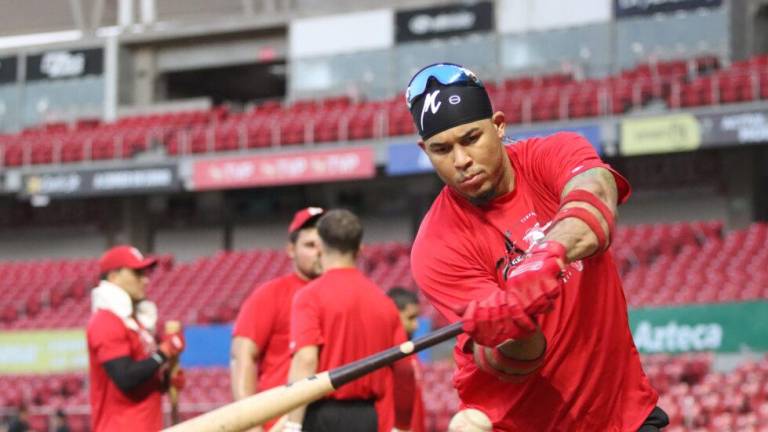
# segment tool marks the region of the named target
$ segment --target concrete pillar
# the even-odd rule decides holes
[[[754,217],[756,221],[768,222],[768,149],[762,146],[754,150],[756,151],[755,163],[755,181],[753,197],[754,197]]]
[[[123,27],[127,27],[133,25],[135,21],[134,14],[134,0],[118,0],[118,26]]]
[[[106,39],[104,51],[104,84],[105,88],[103,108],[103,117],[105,121],[114,121],[117,117],[118,93],[119,74],[118,53],[119,48],[117,36],[113,35]]]
[[[735,148],[721,153],[723,166],[723,185],[727,194],[728,216],[727,225],[729,229],[736,229],[743,228],[752,223],[754,214],[755,161],[754,149],[746,148]]]
[[[118,237],[121,243],[129,243],[146,253],[152,252],[154,248],[153,233],[152,226],[147,209],[147,196],[135,196],[121,199],[121,226],[119,230]]]
[[[763,54],[768,53],[768,0],[762,0],[756,7],[751,17],[752,23],[753,54]]]
[[[768,18],[761,18],[766,12],[764,11],[760,14],[762,8],[768,7],[768,0],[730,0],[728,3],[730,27],[730,44],[731,58],[734,60],[739,60],[747,58],[758,52],[760,52],[768,47],[765,40],[767,33],[764,27],[765,22]]]
[[[140,0],[140,15],[141,23],[146,25],[154,23],[157,20],[156,2],[155,0]]]
[[[133,95],[132,99],[135,105],[148,105],[153,103],[155,99],[155,84],[157,76],[157,71],[155,59],[155,54],[153,48],[144,47],[133,50]]]
[[[732,0],[727,3],[728,11],[729,26],[730,58],[733,60],[739,60],[747,57],[748,48],[747,45],[748,34],[751,29],[748,24],[748,1]]]

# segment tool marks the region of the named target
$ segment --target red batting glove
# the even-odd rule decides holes
[[[506,290],[515,293],[525,313],[532,317],[538,314],[547,312],[551,309],[553,301],[560,295],[563,285],[562,274],[566,256],[564,245],[554,241],[544,241],[534,247],[524,259],[509,275],[506,282]]]
[[[165,334],[159,346],[159,349],[167,359],[179,356],[183,351],[185,347],[185,341],[183,333]]]
[[[183,369],[178,369],[176,372],[171,374],[170,379],[170,386],[174,388],[178,391],[183,390],[186,384],[186,380],[185,375]]]
[[[475,300],[471,301],[463,315],[463,330],[471,336],[476,343],[490,347],[494,347],[510,339],[522,339],[531,335],[536,329],[536,323],[525,313],[518,300],[513,293],[499,290],[483,300]]]

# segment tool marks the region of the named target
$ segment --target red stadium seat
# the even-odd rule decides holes
[[[221,152],[250,148],[365,139],[414,134],[415,128],[400,94],[385,102],[354,102],[346,97],[331,97],[321,100],[301,100],[285,105],[276,100],[264,102],[243,113],[232,113],[224,106],[211,109],[124,117],[113,123],[104,123],[91,119],[78,121],[73,126],[63,123],[53,123],[2,138],[3,165],[42,164],[132,157],[153,147],[162,146],[169,154]],[[692,107],[722,103],[739,103],[768,98],[768,75],[765,55],[759,55],[721,69],[718,57],[706,56],[688,60],[673,60],[642,63],[600,80],[580,80],[567,72],[515,77],[490,77],[486,82],[496,108],[505,112],[509,124],[582,118],[621,113],[655,99],[665,101],[670,108]]]
[[[755,223],[744,229],[725,232],[721,221],[679,222],[681,223],[620,226],[615,234],[613,252],[625,283],[626,294],[631,305],[657,305],[762,298],[768,285],[768,224]],[[650,382],[662,393],[663,406],[672,420],[671,428],[702,428],[740,430],[768,421],[768,359],[749,363],[727,374],[713,372],[711,355],[696,355],[643,357]],[[162,256],[149,288],[150,296],[167,316],[179,317],[190,323],[232,322],[239,305],[256,285],[289,270],[291,263],[282,250],[254,250],[222,252],[187,262],[175,262],[171,256]],[[58,259],[8,262],[0,262],[0,329],[17,329],[84,326],[89,314],[87,291],[96,282],[96,265],[94,259]],[[46,406],[88,406],[88,393],[83,374],[66,374],[43,378],[28,376],[0,376],[0,399],[4,404],[23,401]],[[410,244],[396,242],[366,245],[360,258],[361,268],[385,290],[398,284],[416,290],[410,271]],[[230,401],[228,370],[223,368],[190,370],[190,389],[206,389],[186,393],[181,406],[185,415],[205,411]],[[458,401],[451,385],[452,364],[436,363],[425,366],[424,374],[428,422],[443,428],[456,409]],[[424,304],[424,312],[439,326],[442,320],[430,305]],[[721,263],[715,267],[707,266],[711,262]]]

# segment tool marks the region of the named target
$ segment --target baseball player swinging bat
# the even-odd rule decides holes
[[[265,391],[209,412],[202,415],[166,429],[165,432],[230,432],[241,431],[262,424],[268,420],[286,413],[298,407],[312,402],[348,383],[360,377],[412,354],[447,340],[462,333],[462,322],[456,322],[424,336],[343,366],[311,376],[300,381]]]

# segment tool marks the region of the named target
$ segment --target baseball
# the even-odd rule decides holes
[[[492,423],[486,414],[479,410],[470,408],[459,411],[453,416],[449,424],[448,429],[449,432],[493,432]]]

